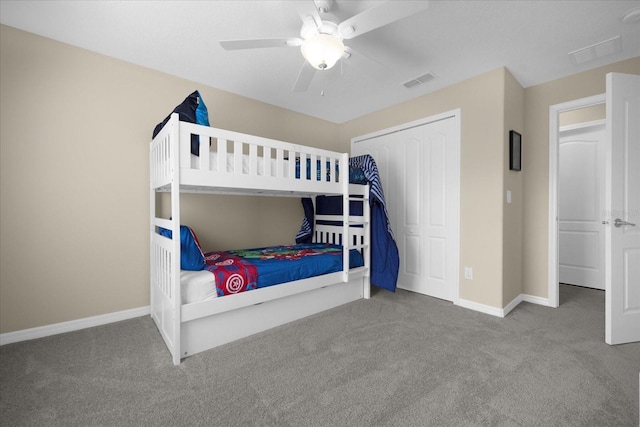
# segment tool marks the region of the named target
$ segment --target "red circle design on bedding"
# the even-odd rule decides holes
[[[215,260],[220,258],[221,256],[221,254],[217,253],[209,253],[205,255],[205,261],[215,261]]]
[[[227,280],[225,285],[228,293],[237,293],[243,290],[245,282],[244,277],[241,275],[236,273],[231,275]]]

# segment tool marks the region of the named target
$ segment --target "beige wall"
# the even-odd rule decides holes
[[[605,84],[605,75],[609,72],[616,72],[632,74],[640,74],[640,58],[634,58],[629,60],[623,61],[542,84],[525,89],[525,128],[523,136],[523,170],[525,199],[524,204],[523,255],[524,262],[523,271],[524,293],[544,298],[548,298],[548,246],[549,150],[549,106],[604,93],[606,89]]]
[[[559,126],[561,127],[571,125],[599,120],[604,120],[606,117],[606,105],[605,103],[597,105],[559,113]]]
[[[199,89],[209,109],[212,126],[313,146],[338,149],[338,126],[333,124],[103,56],[4,26],[0,26],[0,332],[9,332],[149,305],[148,240],[149,203],[148,182],[148,146],[153,128],[190,92]],[[195,228],[205,248],[211,250],[244,246],[291,242],[303,217],[299,199],[225,196],[186,196],[181,219]]]
[[[508,71],[502,68],[413,100],[393,106],[343,124],[340,130],[340,139],[346,144],[350,143],[351,138],[459,108],[461,109],[461,160],[460,271],[460,298],[494,307],[502,307],[503,204],[504,156],[505,132],[504,123],[505,87]],[[466,280],[462,273],[464,266],[473,267],[474,280]]]

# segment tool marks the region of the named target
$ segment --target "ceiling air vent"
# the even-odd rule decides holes
[[[410,80],[402,84],[407,88],[412,88],[416,86],[420,85],[436,78],[436,76],[430,72]]]
[[[622,51],[621,39],[620,35],[609,39],[568,53],[574,65],[579,65],[599,58],[617,53]]]

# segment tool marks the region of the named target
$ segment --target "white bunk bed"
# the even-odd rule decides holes
[[[369,186],[349,184],[349,155],[179,121],[179,115],[174,113],[150,144],[150,297],[151,315],[172,355],[173,363],[178,366],[182,358],[361,298],[369,298],[370,293]],[[348,236],[348,248],[360,251],[364,259],[364,267],[349,269],[349,250],[343,250],[343,271],[188,304],[182,304],[180,274],[180,238],[166,238],[159,233],[159,228],[171,230],[173,236],[180,236],[180,192],[308,197],[319,195],[342,195],[346,221],[341,217],[316,215],[317,221],[339,219],[341,225],[315,225],[314,242],[343,244],[342,236]],[[156,197],[158,192],[171,192],[171,218],[156,217]],[[363,216],[348,216],[350,199],[363,202]],[[190,151],[191,134],[200,135],[200,152],[210,155],[193,156]]]

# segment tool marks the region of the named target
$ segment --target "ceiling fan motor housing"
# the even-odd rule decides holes
[[[323,19],[320,26],[316,26],[314,20],[310,17],[307,21],[306,20],[301,28],[300,34],[301,38],[305,40],[315,35],[320,34],[325,34],[333,36],[342,39],[340,35],[338,30],[338,26],[335,22]]]

